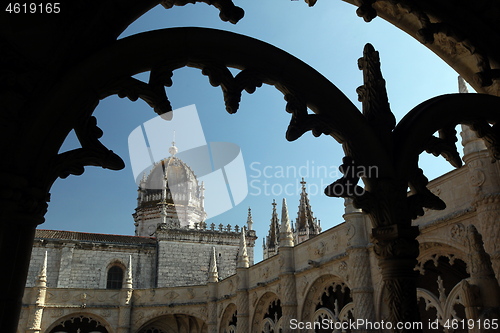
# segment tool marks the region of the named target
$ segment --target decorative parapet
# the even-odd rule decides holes
[[[200,234],[213,235],[222,235],[239,237],[241,233],[241,228],[239,225],[231,226],[230,224],[224,225],[221,223],[217,225],[214,222],[209,225],[205,222],[197,222],[192,226],[187,226],[180,228],[170,228],[166,225],[159,223],[157,229],[157,239],[163,239],[163,234],[168,231],[170,234],[172,231],[176,231],[180,234],[185,233],[183,234],[196,232]],[[252,238],[253,242],[257,238],[255,230],[246,230],[245,236]]]

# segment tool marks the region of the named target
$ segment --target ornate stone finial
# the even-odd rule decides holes
[[[142,177],[140,183],[140,189],[145,189],[146,185],[147,178],[146,173],[147,172],[143,172]]]
[[[215,247],[212,247],[212,256],[210,262],[208,278],[208,282],[211,283],[219,282],[218,281],[218,276],[217,263]]]
[[[460,76],[458,76],[458,81],[459,93],[469,93],[469,92],[464,79]]]
[[[306,183],[303,177],[301,183],[302,185],[302,189],[300,197],[298,215],[296,219],[295,231],[296,235],[296,244],[297,244],[310,238],[310,235],[315,236],[321,232],[321,228],[314,217],[306,189]]]
[[[277,248],[277,247],[279,243],[279,231],[280,227],[279,224],[279,220],[276,209],[277,204],[276,203],[274,198],[272,204],[273,208],[272,211],[272,215],[269,233],[268,238],[268,242],[267,247],[270,248]]]
[[[294,245],[293,236],[290,223],[288,212],[288,210],[285,197],[284,199],[283,197],[282,214],[281,220],[280,241],[279,246],[282,247],[293,247]]]
[[[374,130],[384,143],[387,139],[392,136],[392,131],[396,125],[396,119],[390,108],[387,94],[385,81],[382,74],[379,54],[369,42],[364,48],[363,57],[358,60],[358,68],[363,71],[363,85],[357,88],[358,99],[362,104],[363,114]]]
[[[47,279],[47,262],[48,254],[46,250],[44,256],[44,260],[43,262],[37,279],[36,284],[37,287],[46,287]]]
[[[301,186],[302,192],[305,192],[306,190],[306,183],[303,177],[302,177],[300,182]]]
[[[253,230],[253,221],[251,212],[251,208],[249,206],[248,211],[247,222],[247,226],[248,230]]]
[[[353,200],[354,199],[346,197],[345,199],[344,197],[344,205],[345,209],[344,210],[345,214],[358,213],[362,213],[362,210],[354,207]]]
[[[467,162],[470,153],[477,152],[482,150],[486,150],[487,148],[483,140],[477,136],[477,134],[467,125],[461,124],[462,130],[460,134],[462,138],[461,144],[464,148],[464,152],[463,161]],[[464,79],[460,76],[458,76],[458,87],[459,93],[469,93],[469,92]]]
[[[169,153],[170,153],[172,157],[176,155],[175,154],[178,152],[178,148],[175,145],[175,132],[174,130],[173,137],[172,145],[169,149]]]
[[[241,234],[237,264],[237,268],[248,268],[249,266],[249,259],[247,251],[246,240],[245,235],[246,229],[244,226],[241,230]]]
[[[466,235],[468,243],[468,249],[469,263],[471,268],[470,273],[472,278],[477,277],[491,277],[495,278],[495,275],[492,266],[491,260],[489,254],[485,251],[483,242],[481,234],[477,230],[475,226],[471,224],[467,226],[466,231]]]
[[[485,250],[481,234],[479,233],[474,225],[468,225],[466,229],[466,237],[468,245],[468,263],[470,266],[470,277],[467,282],[478,287],[483,309],[483,313],[488,314],[498,313],[498,308],[500,308],[500,288],[493,269],[490,256]]]
[[[205,192],[204,181],[202,181],[200,187],[199,186],[200,194],[200,205],[203,210],[204,207]]]
[[[132,257],[133,256],[129,255],[129,263],[126,272],[127,276],[126,277],[125,282],[123,286],[124,289],[132,289],[133,285],[132,268]]]
[[[443,281],[440,275],[438,275],[437,282],[438,286],[439,300],[442,306],[444,306],[446,302],[446,297],[445,290],[444,286]]]
[[[166,209],[167,199],[167,173],[168,165],[166,166],[164,165],[162,160],[162,165],[164,168],[162,180],[162,200],[158,203],[160,206],[160,210],[161,220],[164,225],[167,225],[167,213]]]

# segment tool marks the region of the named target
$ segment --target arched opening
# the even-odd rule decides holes
[[[224,311],[224,313],[220,322],[220,327],[219,332],[222,333],[234,333],[236,332],[237,324],[237,314],[238,312],[235,304],[233,303],[232,303],[228,305]]]
[[[452,253],[459,252],[450,248],[449,253],[444,255],[442,249],[440,254],[436,254],[422,258],[418,265],[420,274],[417,281],[418,295],[418,304],[420,315],[422,322],[431,323],[436,323],[431,327],[424,325],[423,332],[426,333],[436,332],[436,328],[442,332],[446,332],[444,325],[448,325],[451,320],[464,321],[468,320],[465,309],[463,297],[452,297],[457,292],[454,292],[464,280],[471,276],[467,271],[467,264],[461,259],[455,257]],[[467,327],[455,327],[454,333],[464,333],[468,332]]]
[[[53,328],[47,331],[49,333],[111,333],[106,327],[107,325],[98,320],[91,316],[82,314],[80,315],[75,315],[71,316],[59,321]]]
[[[331,332],[337,322],[344,322],[354,320],[353,307],[353,301],[350,289],[340,278],[332,275],[326,275],[318,278],[311,286],[305,299],[302,314],[302,321],[313,323],[312,332],[318,333]],[[319,325],[326,321],[330,322],[331,329],[325,329],[326,325]],[[346,332],[351,332],[348,328]]]
[[[37,103],[32,103],[35,104]]]
[[[115,264],[109,268],[107,274],[106,289],[121,289],[123,284],[124,272],[123,268],[119,265]]]
[[[281,301],[277,295],[271,292],[267,292],[261,297],[256,306],[253,323],[252,324],[252,332],[259,333],[279,333],[283,330]]]
[[[207,333],[207,327],[206,323],[202,320],[198,318],[191,315],[181,314],[171,314],[158,317],[151,320],[147,323],[142,326],[138,331],[138,333],[182,333],[186,332],[195,333]]]

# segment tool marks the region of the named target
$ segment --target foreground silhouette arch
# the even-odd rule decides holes
[[[15,330],[35,226],[42,223],[51,184],[56,178],[83,172],[83,165],[100,165],[114,170],[123,167],[121,160],[98,142],[99,131],[91,114],[99,99],[115,93],[134,98],[142,94],[161,113],[168,108],[159,89],[165,82],[152,63],[122,68],[103,68],[101,61],[110,55],[108,51],[151,38],[152,42],[165,43],[165,40],[155,40],[151,35],[136,37],[108,46],[130,22],[156,4],[154,0],[126,7],[131,3],[122,3],[121,14],[112,19],[115,8],[94,8],[83,15],[91,16],[100,10],[102,15],[93,28],[99,39],[90,43],[88,35],[78,47],[87,51],[73,59],[64,54],[61,69],[47,77],[46,89],[33,94],[7,87],[7,95],[14,98],[2,104],[8,111],[25,115],[21,122],[12,121],[2,134],[2,141],[7,142],[15,137],[20,139],[2,148],[2,153],[9,158],[1,170],[6,189],[2,194],[2,234],[0,248],[5,273],[0,280],[7,290],[1,300],[2,325],[6,332]],[[315,86],[295,85],[294,78],[279,72],[293,83],[286,82],[253,69],[240,77],[240,82],[232,82],[219,66],[204,66],[214,84],[221,83],[227,90],[228,109],[233,113],[240,88],[255,89],[255,82],[273,83],[287,96],[288,110],[294,116],[287,135],[288,139],[294,139],[310,128],[317,134],[326,133],[345,143],[349,158],[353,158],[357,165],[378,165],[383,176],[390,175],[398,166],[411,164],[410,173],[416,170],[416,156],[423,147],[411,146],[415,143],[409,136],[405,142],[410,149],[403,152],[396,164],[379,139],[367,141],[351,135],[354,124],[371,140],[378,136],[368,121],[343,98],[341,93],[333,93],[343,111],[340,115],[331,113],[331,100],[316,99],[317,94],[331,95],[334,86],[309,68],[289,59],[282,63],[295,68],[295,75],[319,83]],[[474,97],[467,101],[458,97],[446,97],[447,102],[473,107],[480,101],[488,109],[472,116],[463,113],[453,116],[450,122],[480,123],[495,146],[496,127],[485,127],[488,121],[496,121],[497,100]],[[400,175],[386,183],[375,180],[367,182],[367,190],[384,203],[383,208],[387,209],[392,199],[384,196],[384,192],[393,190],[395,184],[401,201],[406,190],[408,180]],[[76,129],[83,148],[58,157],[57,151],[72,127]],[[408,216],[399,220],[398,213],[372,212],[375,222],[385,226],[409,223]],[[480,53],[480,58],[488,57],[493,61],[481,71],[490,81],[495,79],[495,70],[487,68],[498,60],[498,51],[493,46]],[[222,17],[235,23],[242,14],[229,5],[230,1],[214,1],[222,10]],[[150,69],[156,74],[148,86],[129,80],[132,74]],[[232,57],[246,57],[229,48],[223,51],[214,49],[216,60]],[[312,117],[305,113],[305,104],[320,117]],[[109,76],[90,76],[96,69]],[[253,80],[249,86],[240,87],[249,77]],[[200,45],[191,43],[192,51],[199,51]],[[362,0],[361,8],[365,9],[372,4]],[[101,86],[105,78],[110,79],[112,84]],[[415,133],[420,133],[419,126],[409,127]],[[166,6],[180,3],[176,1],[165,1]],[[414,232],[406,232],[410,240],[415,237]],[[38,85],[44,78],[37,73]],[[427,102],[422,108],[433,109]],[[34,172],[31,167],[34,162],[38,167]],[[415,142],[426,141],[422,136]],[[260,61],[267,62],[267,57],[263,56]],[[15,99],[22,94],[21,103]],[[427,136],[431,129],[426,130],[423,136]],[[369,202],[363,208],[370,210]],[[1,52],[11,52],[4,47]],[[20,18],[20,25],[27,23]],[[429,119],[435,120],[436,112]],[[475,32],[482,30],[476,25]],[[172,42],[182,43],[179,39]],[[469,22],[466,26],[475,26]],[[16,71],[24,73],[24,69]]]

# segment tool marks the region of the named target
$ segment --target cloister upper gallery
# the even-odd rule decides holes
[[[5,288],[0,297],[0,325],[3,332],[204,332],[381,331],[370,323],[392,323],[387,329],[402,332],[434,331],[427,323],[436,322],[438,330],[447,331],[450,321],[472,324],[453,328],[454,332],[498,331],[500,255],[498,226],[500,173],[497,160],[500,156],[497,120],[499,114],[500,5],[491,0],[455,1],[358,0],[356,14],[368,22],[379,16],[416,38],[450,65],[480,94],[467,93],[462,81],[460,94],[437,96],[419,104],[397,123],[390,109],[377,51],[368,43],[358,64],[363,73],[363,84],[357,91],[363,110],[359,110],[336,86],[312,68],[286,52],[267,43],[227,31],[199,28],[170,28],[117,39],[129,25],[160,2],[166,9],[202,1],[218,9],[222,20],[237,24],[245,13],[230,0],[192,1],[175,0],[113,1],[62,3],[58,15],[29,15],[22,5],[0,13],[0,85],[2,174],[0,254],[3,268],[0,283]],[[42,230],[51,187],[56,179],[84,173],[84,166],[99,166],[113,170],[123,169],[124,161],[100,142],[102,134],[92,113],[100,100],[113,95],[146,101],[158,115],[168,116],[172,108],[166,94],[174,70],[187,66],[201,69],[212,85],[221,87],[227,112],[236,113],[244,90],[251,93],[264,84],[271,85],[284,95],[290,119],[285,138],[292,142],[307,132],[330,137],[343,146],[342,177],[325,188],[325,195],[345,198],[344,223],[323,232],[313,213],[314,205],[307,192],[307,180],[302,180],[298,211],[289,211],[286,201],[273,203],[269,233],[265,238],[265,260],[253,265],[253,250],[256,238],[250,210],[242,226],[205,224],[203,186],[175,149],[157,163],[139,184],[134,236],[123,236]],[[421,153],[441,155],[456,169],[429,182],[418,164]],[[82,147],[61,153],[59,148],[73,129]],[[455,127],[461,124],[462,147],[458,148]],[[377,175],[348,171],[361,170],[377,166]],[[148,71],[148,83],[134,76]],[[363,326],[341,326],[359,319]],[[59,6],[37,6],[47,12]],[[309,6],[318,5],[315,0],[305,0]]]

